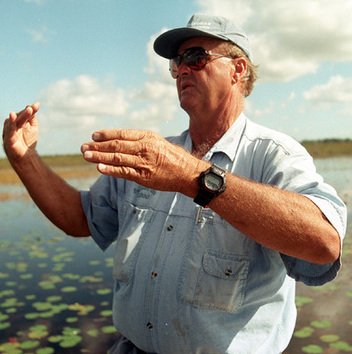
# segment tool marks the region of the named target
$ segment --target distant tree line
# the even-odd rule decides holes
[[[309,140],[304,140],[300,143],[302,143],[302,145],[309,144],[328,144],[335,143],[333,144],[340,143],[352,143],[352,139],[346,138],[347,139],[329,138],[325,138],[327,139]]]

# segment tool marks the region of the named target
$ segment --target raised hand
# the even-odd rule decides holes
[[[16,162],[21,160],[24,155],[35,151],[38,138],[39,125],[36,116],[36,115],[41,105],[37,102],[32,105],[28,105],[25,109],[18,113],[10,112],[9,117],[5,120],[3,130],[3,139],[4,149],[11,163],[12,162]]]
[[[83,144],[81,150],[85,159],[90,162],[98,164],[97,168],[103,174],[134,181],[149,188],[166,191],[177,191],[186,194],[191,193],[186,189],[197,183],[195,178],[198,177],[197,167],[204,162],[196,158],[179,146],[172,144],[154,132],[139,130],[103,130],[93,134],[93,142]]]

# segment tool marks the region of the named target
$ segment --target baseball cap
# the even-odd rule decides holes
[[[166,32],[160,35],[154,42],[154,49],[156,53],[163,57],[170,59],[176,56],[179,46],[186,40],[195,37],[209,37],[218,38],[226,41],[230,41],[242,49],[252,62],[252,52],[249,41],[245,32],[239,27],[226,18],[217,16],[202,14],[194,14],[188,22],[187,27],[177,28]]]

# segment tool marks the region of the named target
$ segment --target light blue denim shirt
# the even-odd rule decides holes
[[[115,280],[114,291],[113,318],[116,328],[139,348],[147,352],[163,354],[178,353],[280,353],[287,347],[293,332],[296,318],[295,297],[295,280],[302,281],[309,285],[320,285],[333,279],[340,267],[340,260],[328,265],[316,265],[286,256],[264,247],[245,236],[210,209],[204,209],[199,220],[199,207],[189,198],[181,194],[151,190],[129,181],[101,176],[89,191],[81,191],[82,202],[93,238],[103,250],[116,240],[113,276]],[[323,182],[322,177],[316,173],[312,160],[303,147],[287,136],[262,127],[251,122],[242,114],[222,138],[211,149],[204,158],[225,168],[230,172],[252,180],[303,194],[314,202],[338,231],[342,240],[345,233],[346,209],[333,188]],[[190,151],[192,144],[187,131],[180,136],[168,139]]]

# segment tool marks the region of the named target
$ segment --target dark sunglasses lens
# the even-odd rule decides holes
[[[191,49],[189,50],[184,52],[183,55],[183,60],[187,66],[194,70],[200,70],[206,65],[207,61],[207,55],[205,51],[201,49]]]
[[[175,80],[178,76],[178,69],[182,61],[189,67],[193,70],[201,70],[206,65],[208,60],[208,56],[204,49],[200,47],[194,47],[196,48],[191,48],[185,51],[182,55],[178,55],[177,57],[170,59],[169,64],[169,70],[172,76]]]

